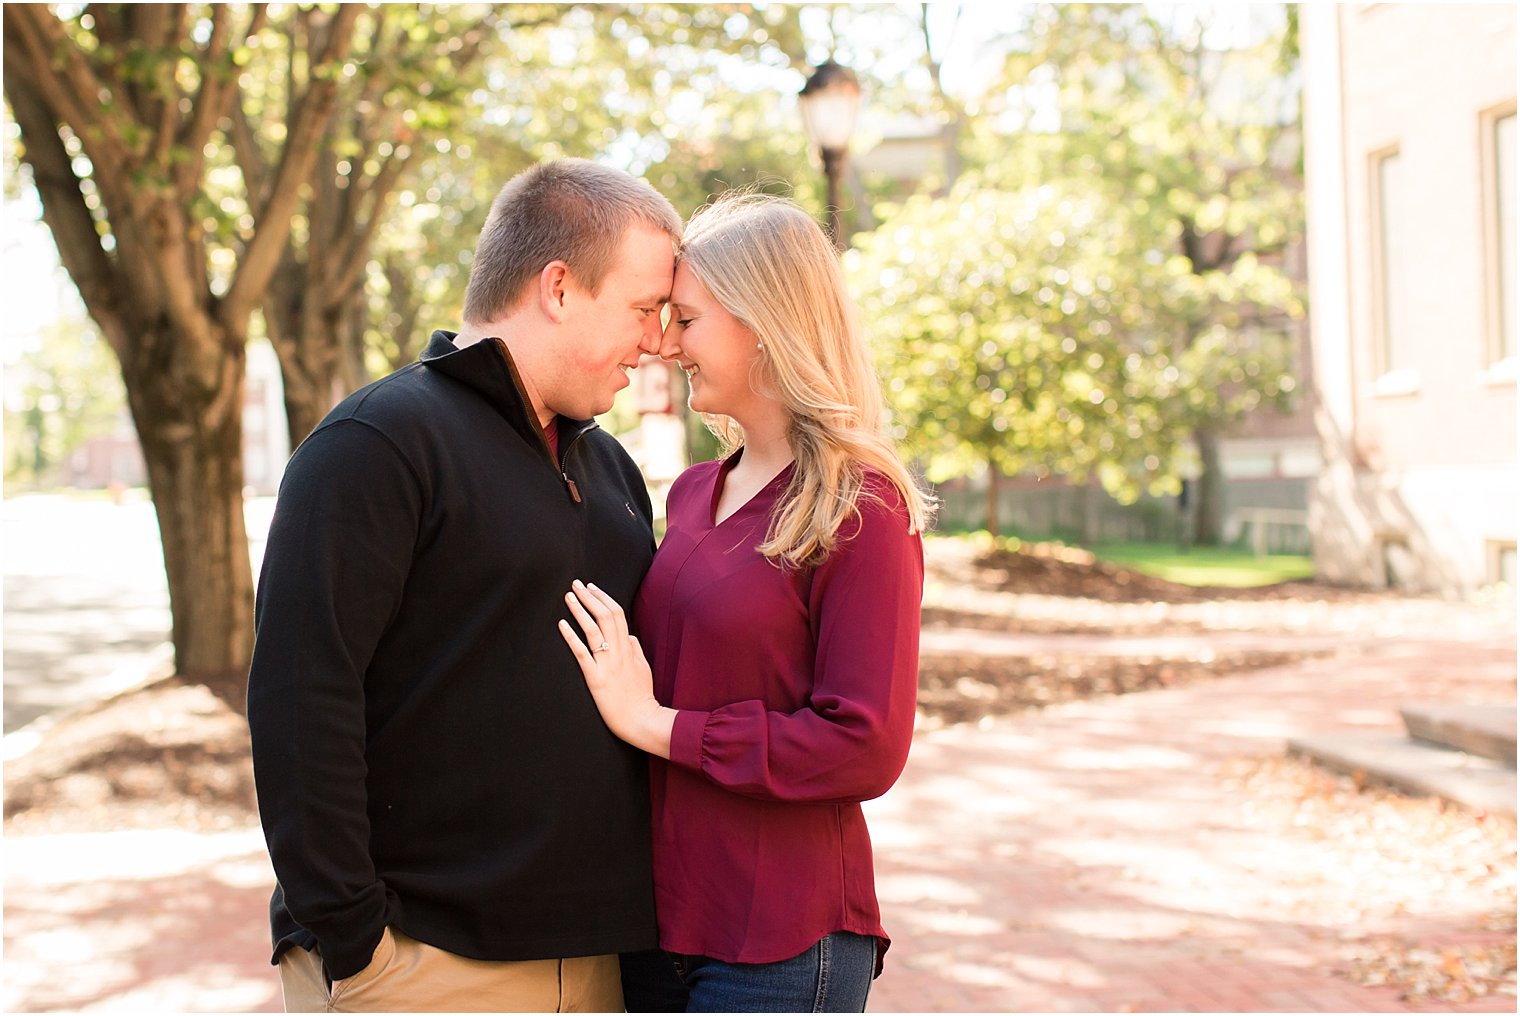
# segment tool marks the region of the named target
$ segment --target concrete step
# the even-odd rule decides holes
[[[1513,769],[1516,765],[1516,708],[1514,704],[1461,704],[1433,703],[1403,708],[1401,712],[1410,736],[1421,741],[1492,759],[1506,764]]]
[[[1354,731],[1323,734],[1290,739],[1287,750],[1346,774],[1363,773],[1368,778],[1409,792],[1434,795],[1485,811],[1515,816],[1516,812],[1516,769],[1487,758],[1414,741],[1401,733],[1380,731]]]

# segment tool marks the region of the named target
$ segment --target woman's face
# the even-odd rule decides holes
[[[676,362],[687,375],[691,391],[689,406],[693,411],[728,416],[742,421],[748,408],[769,400],[755,393],[751,385],[752,368],[760,354],[756,335],[714,299],[685,262],[677,262],[670,303],[670,318],[661,340],[659,356]]]

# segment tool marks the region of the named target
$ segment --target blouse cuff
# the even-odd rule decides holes
[[[679,709],[672,727],[670,747],[670,761],[693,770],[701,771],[703,755],[702,746],[709,715],[707,711]]]

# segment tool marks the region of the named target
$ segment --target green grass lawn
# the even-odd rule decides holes
[[[1250,587],[1310,577],[1315,573],[1310,557],[1295,555],[1270,555],[1255,557],[1250,551],[1230,548],[1194,547],[1184,551],[1171,544],[1100,544],[1089,549],[1100,559],[1151,576],[1175,583],[1198,586]]]

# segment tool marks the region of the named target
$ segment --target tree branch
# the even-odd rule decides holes
[[[479,55],[487,36],[502,21],[494,5],[482,18],[461,34],[462,44],[459,58],[461,65],[473,62]],[[515,29],[522,27],[536,27],[559,20],[563,15],[556,14],[542,16],[522,26],[508,21],[509,27]]]
[[[231,123],[230,135],[235,155],[247,188],[247,199],[250,207],[259,207],[269,200],[268,192],[271,181],[271,169],[258,144],[257,139],[241,101],[234,101],[229,112]],[[236,95],[241,99],[241,92]]]
[[[947,99],[942,78],[942,63],[934,57],[932,46],[931,34],[929,28],[929,14],[930,4],[921,2],[918,21],[924,48],[925,64],[937,94],[942,101]]]
[[[305,271],[310,281],[319,285],[317,281],[330,266],[329,243],[343,227],[346,217],[349,194],[338,187],[337,174],[338,155],[334,152],[335,122],[325,137],[319,155],[313,160],[308,198],[305,202],[308,226],[305,248]]]
[[[336,260],[341,269],[333,281],[332,291],[342,300],[363,282],[360,277],[366,262],[365,256],[382,222],[389,196],[409,166],[416,149],[411,145],[398,144],[391,155],[383,159],[380,171],[372,177],[353,175],[349,188],[352,214],[341,232],[333,235],[346,239]],[[468,66],[480,59],[487,37],[501,19],[493,9],[459,35],[461,45],[452,58],[457,70]],[[361,118],[354,131],[361,144],[360,165],[368,161],[380,138],[394,138],[398,132],[397,117],[389,114],[390,130],[379,129],[381,117]],[[365,96],[377,110],[382,107],[384,85],[377,75],[371,81]],[[559,15],[540,17],[524,23],[507,23],[515,29],[525,24],[538,25],[558,20]],[[406,43],[404,32],[396,39],[398,48]]]
[[[157,121],[151,150],[146,162],[167,178],[172,175],[170,162],[180,118],[179,103],[181,93],[178,83],[178,38],[184,24],[186,13],[184,5],[151,4],[132,7],[142,19],[140,36],[145,47],[157,52],[152,74],[157,86],[143,91],[140,102],[142,111],[141,120],[145,124]]]
[[[120,335],[122,330],[105,327],[107,320],[118,316],[113,294],[119,289],[112,261],[102,248],[93,218],[71,167],[72,162],[57,132],[54,119],[33,87],[36,79],[25,73],[25,61],[12,58],[13,36],[5,34],[4,86],[25,147],[24,161],[31,167],[33,180],[41,201],[44,219],[52,235],[60,260],[78,289],[91,316],[100,321],[108,336]],[[127,351],[116,347],[117,356],[125,358]]]
[[[43,4],[4,4],[3,9],[4,34],[8,43],[14,40],[17,46],[6,45],[7,63],[19,59],[27,66],[44,105],[53,110],[58,119],[69,124],[74,132],[87,147],[94,147],[102,162],[124,168],[133,163],[132,150],[122,137],[111,117],[101,115],[103,94],[107,92],[80,51],[67,37],[61,24]]]
[[[487,27],[504,22],[510,31],[528,30],[560,22],[564,16],[563,11],[557,11],[551,14],[542,14],[533,18],[526,18],[520,21],[509,18],[499,18],[494,11],[484,17],[477,23],[477,27]],[[574,4],[570,7],[578,8],[597,5]]]
[[[189,196],[199,185],[205,161],[205,146],[218,121],[229,112],[230,105],[238,92],[236,69],[227,63],[231,31],[227,4],[213,4],[211,10],[212,24],[210,36],[198,55],[200,78],[197,94],[191,99],[191,116],[175,140],[189,155],[175,171],[176,192]]]
[[[72,165],[73,156],[60,135],[60,124],[65,124],[96,168],[111,164],[102,152],[101,131],[93,131],[93,137],[80,136],[78,127],[67,119],[68,90],[60,83],[55,63],[46,57],[49,48],[28,44],[26,40],[53,33],[56,45],[77,56],[59,24],[39,6],[22,12],[16,4],[4,7],[7,30],[4,34],[7,91],[28,98],[33,103],[32,138],[47,147],[55,146],[63,153],[61,163],[50,159],[43,165],[45,181],[55,195],[69,194],[61,208],[79,202],[86,220],[82,230],[60,223],[57,245],[73,244],[76,251],[95,249],[116,274],[125,277],[115,291],[133,290],[144,305],[153,305],[161,295],[155,264],[147,255],[137,217],[141,198],[131,185],[130,162],[123,160],[119,172],[93,172],[92,179],[108,216],[109,228],[116,247],[113,256],[100,250],[100,235]],[[85,263],[76,278],[101,278]],[[129,118],[130,110],[123,104],[111,117]],[[14,20],[33,16],[41,10],[42,22]],[[45,55],[40,63],[35,60],[38,53]]]
[[[394,154],[385,164],[366,189],[367,216],[359,227],[349,231],[343,253],[338,262],[342,267],[333,287],[337,292],[348,294],[361,283],[360,276],[367,260],[365,256],[384,218],[384,210],[390,194],[410,163],[411,153],[406,155]]]
[[[388,76],[384,72],[367,75],[353,100],[344,104],[352,113],[352,136],[358,151],[349,161],[346,186],[339,187],[338,165],[342,160],[336,153],[337,120],[330,125],[323,156],[314,162],[311,183],[313,198],[307,202],[309,227],[306,255],[306,273],[317,291],[330,289],[330,279],[343,271],[336,249],[344,248],[343,238],[355,230],[367,180],[363,169],[371,155],[377,121],[391,118],[384,106],[384,94],[389,85]],[[391,51],[387,53],[385,36],[388,24],[382,7],[372,13],[365,53],[369,62],[380,67],[388,67],[409,39],[405,25],[397,27]]]
[[[144,87],[140,73],[126,73],[127,57],[153,48],[156,23],[163,17],[162,4],[103,5],[94,14],[97,33],[102,25],[110,26],[118,42],[113,53],[100,52],[105,64],[103,77],[117,84],[115,99],[129,106],[135,121],[141,124],[151,124],[157,119],[150,89]]]
[[[338,6],[321,52],[313,65],[308,88],[292,107],[284,147],[266,200],[255,215],[256,230],[222,305],[223,320],[240,320],[253,311],[260,293],[275,272],[290,231],[290,221],[299,202],[301,185],[307,181],[334,111],[339,78],[335,69],[351,45],[354,28],[363,8],[353,3]]]

